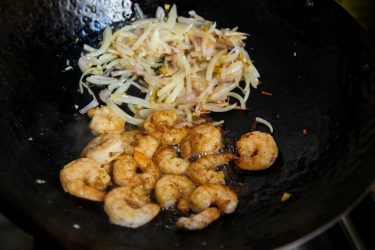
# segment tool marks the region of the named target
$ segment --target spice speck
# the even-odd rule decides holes
[[[285,192],[284,192],[281,198],[281,202],[285,202],[286,201],[290,198],[292,194]]]

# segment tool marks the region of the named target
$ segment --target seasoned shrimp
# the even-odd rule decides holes
[[[64,166],[64,167],[60,172],[60,180],[64,191],[78,197],[95,201],[103,201],[106,193],[105,190],[110,184],[110,177],[105,170],[100,167],[94,160],[86,158],[82,158],[75,160]]]
[[[191,207],[193,211],[199,212],[210,207],[212,205],[216,205],[222,212],[227,213],[233,213],[237,206],[238,202],[237,196],[235,192],[230,188],[224,185],[220,184],[204,184],[204,185],[197,187],[192,193],[190,197]]]
[[[163,174],[184,174],[188,168],[190,163],[189,161],[178,157],[176,152],[174,148],[170,146],[166,146],[168,147],[160,147],[156,152],[153,158]]]
[[[152,134],[153,133],[157,133],[157,132],[165,127],[170,127],[174,126],[177,120],[177,115],[175,111],[171,110],[158,110],[160,111],[156,111],[151,115],[147,118],[144,124],[144,129],[148,132]]]
[[[107,173],[107,174],[111,175],[113,170],[113,162],[109,162],[111,163],[107,163],[101,166]]]
[[[134,148],[134,152],[139,152],[145,155],[151,159],[155,152],[158,148],[160,144],[158,140],[153,137],[149,135],[143,135],[138,138],[136,142],[137,145]]]
[[[145,155],[137,151],[135,151],[133,155],[133,157],[136,163],[138,168],[143,171],[142,175],[143,187],[147,190],[151,190],[155,188],[156,182],[160,179],[161,173],[160,169],[152,162],[152,160]]]
[[[177,115],[175,111],[171,110],[162,110],[160,111],[156,111],[151,115],[146,120],[144,124],[144,129],[151,135],[158,139],[162,144],[167,145],[175,145],[180,143],[183,138],[187,135],[187,129],[182,127],[183,128],[177,128],[173,127],[177,121]]]
[[[181,143],[180,147],[181,155],[185,158],[189,158],[194,155],[199,154],[210,154],[218,152],[222,146],[222,138],[220,129],[214,126],[207,124],[203,124],[193,128],[189,130],[188,134]]]
[[[161,143],[164,145],[176,145],[180,143],[186,136],[188,132],[188,129],[184,127],[180,127],[182,128],[170,128],[164,131],[164,132],[161,138]]]
[[[225,184],[224,175],[224,171],[216,171],[216,168],[221,165],[228,164],[232,160],[236,158],[233,154],[227,153],[223,154],[215,154],[203,156],[189,165],[187,172],[196,183],[201,184],[209,183],[214,184]]]
[[[126,131],[121,134],[121,136],[123,144],[123,153],[125,154],[132,155],[134,151],[134,146],[135,148],[137,140],[141,135],[141,131],[139,130],[129,130],[131,131]]]
[[[200,230],[206,227],[211,223],[216,220],[220,217],[220,210],[214,207],[211,207],[204,210],[197,214],[193,214],[189,217],[183,217],[179,218],[176,224],[177,228],[184,228],[190,230]]]
[[[123,153],[123,149],[122,140],[120,134],[104,134],[106,135],[101,135],[95,138],[91,141],[89,143],[84,149],[81,154],[83,156],[95,160],[99,165],[103,165],[109,163]]]
[[[125,121],[125,120],[114,112],[110,107],[106,106],[103,106],[89,110],[87,114],[91,119],[89,126],[89,127],[94,135],[104,134],[111,133],[120,133],[124,131]]]
[[[110,219],[111,223],[122,226],[130,228],[137,228],[149,222],[159,213],[160,209],[159,205],[152,203],[150,198],[145,190],[140,187],[120,187],[112,190],[106,195],[104,203],[104,209]]]
[[[169,208],[175,206],[177,202],[177,208],[181,211],[189,211],[189,201],[190,195],[195,188],[195,184],[187,177],[185,175],[181,175],[167,174],[162,177],[156,184],[155,191],[155,195],[156,199],[162,208]]]
[[[120,186],[136,187],[137,186],[141,185],[143,183],[142,178],[142,174],[138,174],[136,171],[137,169],[137,165],[135,161],[132,156],[124,154],[122,155],[121,155],[114,161],[113,166],[113,179],[116,184]]]
[[[249,170],[261,170],[266,169],[272,165],[275,161],[278,155],[278,148],[273,138],[270,134],[258,131],[254,131],[245,134],[240,137],[236,144],[240,157],[235,163],[242,169]]]
[[[134,153],[137,157],[137,161],[130,156],[125,154],[121,155],[117,158],[113,164],[113,177],[114,181],[117,185],[122,186],[132,187],[141,186],[148,191],[154,188],[156,182],[160,177],[160,170],[145,156],[140,156],[141,153],[137,152],[139,153]],[[147,161],[149,162],[137,164],[137,162],[143,161]],[[138,168],[142,173],[136,173]],[[145,160],[141,158],[147,158]]]

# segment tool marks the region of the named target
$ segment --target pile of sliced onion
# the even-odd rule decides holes
[[[85,52],[79,60],[79,66],[83,73],[78,87],[82,93],[85,88],[93,97],[93,101],[79,112],[83,113],[98,105],[97,98],[91,88],[95,86],[101,88],[99,96],[102,101],[111,107],[128,122],[135,125],[141,125],[149,113],[157,109],[174,109],[180,117],[184,117],[182,124],[190,124],[205,122],[200,115],[210,112],[225,112],[235,109],[246,109],[246,103],[250,94],[250,86],[257,88],[260,76],[244,47],[247,35],[234,29],[217,29],[216,23],[204,19],[193,11],[189,12],[190,17],[182,17],[177,15],[177,9],[174,4],[167,14],[165,9],[158,7],[155,18],[147,18],[137,3],[135,7],[137,20],[125,26],[113,33],[109,26],[104,29],[102,41],[97,49],[84,45]],[[138,92],[138,96],[133,96],[128,92],[132,89]],[[125,112],[126,107],[129,111]]]

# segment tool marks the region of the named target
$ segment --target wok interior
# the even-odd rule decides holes
[[[81,107],[91,100],[88,95],[82,96],[76,92],[80,75],[77,63],[83,43],[95,44],[104,26],[133,16],[132,4],[129,0],[95,1],[8,1],[0,3],[1,34],[0,41],[0,100],[2,108],[0,129],[3,139],[1,146],[1,195],[11,214],[16,212],[26,220],[21,223],[35,225],[66,247],[81,247],[88,245],[100,249],[121,247],[138,248],[162,247],[166,249],[180,247],[198,248],[205,247],[243,247],[266,248],[280,246],[305,235],[326,223],[349,207],[367,189],[375,174],[375,169],[371,167],[374,126],[374,90],[369,69],[362,66],[370,63],[372,56],[359,37],[359,29],[347,15],[331,2],[316,1],[313,8],[304,6],[302,1],[220,1],[176,1],[179,13],[186,15],[191,8],[207,19],[216,20],[219,27],[239,27],[239,31],[248,32],[247,49],[261,75],[262,84],[250,94],[249,112],[239,111],[213,115],[215,119],[225,119],[230,137],[234,140],[250,129],[252,118],[259,116],[271,122],[275,130],[274,137],[280,149],[280,155],[273,167],[263,172],[241,172],[230,184],[238,191],[240,199],[238,208],[234,214],[224,216],[208,228],[200,232],[178,231],[173,227],[178,214],[164,211],[150,223],[136,230],[122,228],[110,224],[100,204],[78,199],[63,193],[57,174],[63,165],[79,156],[80,151],[92,137],[88,128],[88,119],[78,113],[75,104]],[[164,6],[164,1],[137,1],[145,13],[152,16],[158,5]],[[283,203],[279,200],[284,192],[292,193],[291,199]],[[261,95],[261,90],[272,92],[272,97]],[[46,180],[47,184],[37,185],[36,179]],[[80,230],[73,229],[72,224],[80,224]],[[74,70],[64,71],[70,64]],[[308,135],[302,133],[306,127]]]

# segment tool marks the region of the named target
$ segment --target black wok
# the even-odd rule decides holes
[[[208,19],[217,20],[219,27],[233,27],[238,25],[240,30],[250,34],[247,48],[262,76],[262,83],[257,91],[253,90],[248,104],[250,112],[232,112],[214,115],[218,119],[224,118],[231,137],[235,139],[248,130],[255,115],[269,120],[275,128],[274,136],[280,148],[280,157],[271,169],[261,172],[242,172],[230,182],[239,192],[240,200],[238,209],[234,214],[226,215],[203,231],[197,232],[178,231],[173,226],[178,214],[163,212],[152,222],[136,230],[111,225],[103,210],[103,205],[75,198],[64,193],[58,179],[59,168],[78,156],[81,149],[91,138],[86,118],[78,114],[75,105],[84,106],[90,99],[77,93],[77,85],[80,73],[76,64],[84,41],[94,45],[103,26],[133,16],[132,3],[128,0],[119,1],[51,0],[20,1],[3,0],[0,4],[0,184],[1,210],[19,225],[33,232],[43,233],[66,248],[119,249],[176,249],[222,248],[243,249],[265,249],[279,247],[301,238],[307,239],[330,225],[358,201],[367,190],[375,176],[374,158],[375,106],[374,61],[372,45],[352,18],[333,1],[273,0],[213,0],[177,1],[179,13],[186,14],[191,8]],[[163,5],[164,1],[138,1],[146,14],[152,15],[159,4]],[[279,202],[284,191],[293,194],[288,202]],[[272,92],[272,97],[261,95],[261,90]],[[37,179],[46,180],[45,184],[35,184]],[[69,64],[75,69],[63,72]],[[72,224],[80,224],[79,230]],[[308,134],[302,132],[306,127]]]

